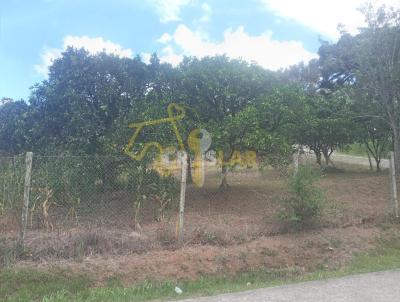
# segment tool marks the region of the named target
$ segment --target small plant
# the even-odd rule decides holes
[[[320,173],[309,166],[305,165],[299,167],[298,172],[290,178],[288,185],[291,195],[287,198],[283,199],[283,205],[279,212],[279,218],[288,223],[290,227],[296,230],[312,227],[316,225],[320,220],[324,199],[324,195],[321,189],[315,186],[315,182],[320,179]]]
[[[156,208],[155,219],[156,221],[161,222],[165,220],[165,215],[166,211],[171,209],[177,206],[177,199],[179,192],[179,185],[175,178],[171,176],[166,176],[162,177],[157,177],[153,183],[148,186],[152,189],[151,198],[156,204],[157,210]]]
[[[159,222],[164,222],[166,211],[177,205],[176,201],[179,193],[179,184],[173,176],[161,176],[154,170],[139,166],[136,175],[136,179],[133,179],[133,183],[135,195],[134,204],[134,225],[136,230],[141,230],[140,221],[140,215],[143,204],[148,201],[153,201],[156,205],[156,210],[154,216],[155,220]]]

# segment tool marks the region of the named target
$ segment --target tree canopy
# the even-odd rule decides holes
[[[167,106],[172,103],[180,104],[185,110],[187,116],[177,124],[187,150],[187,141],[191,130],[198,128],[207,130],[212,136],[211,149],[222,151],[224,162],[229,162],[235,151],[253,150],[257,152],[259,159],[270,163],[287,160],[298,144],[307,147],[315,153],[319,165],[331,165],[330,155],[337,149],[355,142],[363,143],[379,167],[383,149],[392,144],[400,168],[400,12],[383,7],[376,11],[367,6],[364,11],[368,25],[355,35],[344,33],[336,43],[322,42],[317,59],[276,72],[268,71],[257,65],[224,56],[206,57],[201,59],[188,57],[177,67],[162,63],[155,54],[147,65],[139,58],[123,58],[103,53],[92,55],[82,49],[69,48],[50,67],[48,78],[34,86],[28,100],[13,101],[4,97],[0,103],[0,153],[13,155],[32,150],[41,154],[104,155],[121,155],[133,131],[128,124],[166,117]],[[156,141],[166,146],[179,148],[170,125],[163,124],[151,129],[144,129],[140,136],[141,142]],[[224,174],[227,168],[222,164]]]

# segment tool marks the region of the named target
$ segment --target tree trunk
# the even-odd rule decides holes
[[[370,152],[369,153],[368,148],[366,152],[368,157],[370,170],[373,170],[373,168]]]
[[[331,154],[332,156],[333,150],[334,149],[327,148],[323,148],[322,151],[322,153],[324,157],[326,166],[330,166],[329,165],[330,162],[333,167],[335,166],[331,159],[330,158]]]
[[[193,183],[192,174],[191,160],[189,154],[187,157],[187,182],[188,184],[192,184]]]
[[[376,163],[376,172],[380,172],[381,170],[381,165],[380,167],[381,161],[382,160],[377,158],[375,159]]]
[[[227,173],[228,171],[226,166],[224,165],[222,166],[221,179],[221,183],[220,188],[223,189],[228,188],[227,177]]]
[[[328,166],[329,166],[329,161],[330,163],[329,156],[326,152],[323,152],[323,154],[325,161],[325,165]]]
[[[322,156],[320,152],[314,152],[316,157],[316,161],[319,166],[322,166]]]

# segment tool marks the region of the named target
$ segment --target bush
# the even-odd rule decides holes
[[[25,172],[24,157],[22,156],[15,156],[13,157],[0,157],[0,216],[8,209],[13,208],[17,208],[21,206],[21,202],[23,195],[24,176]]]
[[[320,189],[315,186],[315,182],[320,179],[320,172],[313,169],[310,166],[304,165],[299,167],[298,173],[290,178],[288,185],[291,195],[290,197],[283,199],[283,205],[279,212],[279,217],[292,228],[296,230],[312,227],[318,224],[320,220],[324,199],[324,195],[321,189]]]

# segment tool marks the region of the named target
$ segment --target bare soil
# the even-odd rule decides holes
[[[126,285],[149,279],[194,279],[200,276],[214,274],[233,274],[243,271],[266,269],[291,269],[307,271],[317,268],[329,268],[338,267],[349,261],[354,253],[367,250],[374,246],[377,237],[382,236],[382,226],[388,225],[388,178],[386,172],[376,173],[360,168],[353,168],[325,174],[319,184],[326,191],[327,200],[320,228],[299,233],[287,233],[276,217],[279,202],[287,193],[285,178],[272,168],[261,172],[257,170],[241,170],[230,174],[229,180],[230,188],[221,192],[219,188],[219,173],[210,169],[203,188],[188,186],[185,220],[185,236],[183,244],[177,244],[175,237],[177,212],[173,209],[162,222],[154,220],[155,205],[150,202],[143,209],[141,229],[133,231],[133,209],[131,197],[121,192],[112,193],[96,208],[76,208],[77,220],[66,217],[66,210],[55,206],[50,211],[54,225],[53,231],[45,231],[38,214],[27,234],[28,253],[14,265],[18,267],[34,267],[40,269],[66,268],[77,272],[90,273],[100,284],[115,276],[119,276]],[[0,216],[0,239],[4,242],[13,240],[18,235],[18,214]],[[390,224],[389,231],[397,231],[398,226]]]

